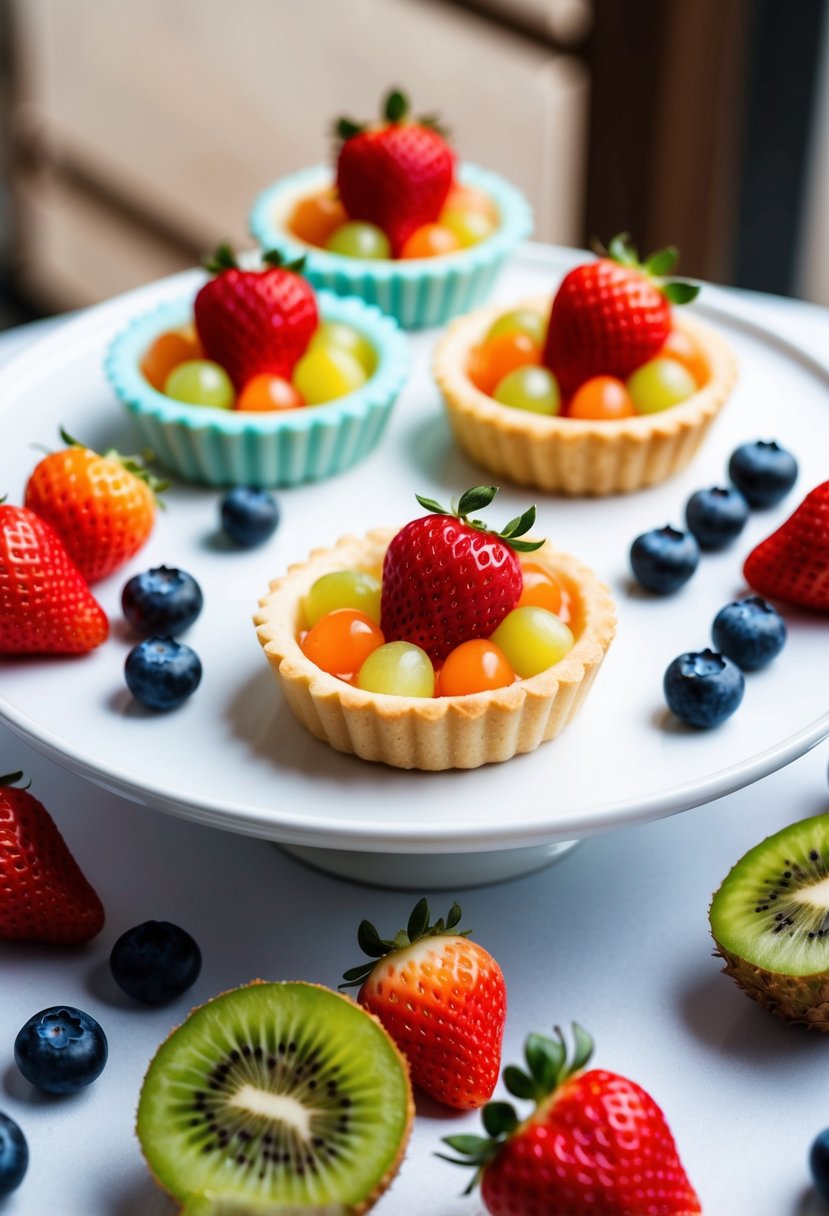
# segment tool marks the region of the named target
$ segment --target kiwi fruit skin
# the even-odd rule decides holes
[[[246,985],[220,993],[207,1002],[192,1009],[182,1025],[173,1029],[157,1050],[147,1069],[142,1095],[159,1055],[193,1016],[224,998],[252,988],[288,989],[293,988],[315,990],[342,1001],[372,1022],[381,1033],[386,1046],[399,1067],[405,1088],[405,1126],[395,1155],[370,1193],[353,1203],[296,1204],[207,1190],[191,1192],[160,1177],[142,1138],[142,1102],[139,1098],[136,1132],[146,1163],[156,1183],[182,1205],[179,1216],[362,1216],[373,1207],[392,1182],[402,1163],[410,1137],[415,1111],[408,1062],[376,1016],[364,1009],[348,996],[322,985],[301,981],[267,981],[256,979]]]
[[[761,965],[747,958],[736,949],[733,941],[724,941],[729,935],[724,923],[723,906],[725,894],[772,850],[783,844],[787,853],[795,853],[798,846],[802,847],[802,837],[807,834],[811,844],[825,840],[825,856],[829,862],[829,813],[792,824],[767,838],[744,855],[728,874],[713,898],[709,913],[712,934],[716,948],[714,953],[724,961],[723,973],[731,977],[749,997],[778,1019],[823,1033],[829,1033],[829,936],[825,937],[826,947],[820,946],[816,970],[808,971],[799,966],[797,974]]]

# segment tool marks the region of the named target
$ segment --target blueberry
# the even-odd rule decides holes
[[[811,1147],[809,1157],[809,1164],[815,1188],[820,1196],[825,1202],[829,1203],[829,1129],[825,1129],[816,1137]]]
[[[222,528],[234,543],[241,548],[252,548],[266,541],[274,532],[279,522],[279,508],[275,499],[268,491],[252,487],[234,487],[221,500],[220,508]]]
[[[667,525],[662,528],[649,531],[637,537],[631,546],[630,561],[634,576],[643,587],[658,594],[669,594],[677,590],[691,578],[699,563],[699,547],[693,536]]]
[[[199,585],[191,575],[181,570],[163,565],[132,577],[125,585],[122,594],[122,608],[125,618],[136,631],[145,636],[159,635],[176,636],[190,627],[200,614],[203,604],[203,596]]]
[[[25,1137],[16,1122],[0,1111],[0,1197],[7,1195],[18,1187],[26,1174],[29,1158],[28,1146]]]
[[[791,489],[796,481],[798,470],[797,462],[793,456],[774,441],[759,440],[741,445],[731,455],[728,466],[729,477],[746,499],[751,508],[771,507],[780,502]]]
[[[117,940],[111,952],[110,963],[113,977],[122,990],[139,1001],[153,1005],[173,1000],[192,986],[200,974],[202,958],[199,947],[189,933],[174,924],[164,921],[147,921],[128,930]]]
[[[686,522],[702,549],[714,551],[727,547],[742,531],[748,517],[748,504],[740,492],[733,488],[714,487],[693,493],[686,506]]]
[[[197,654],[192,648],[169,637],[151,637],[137,644],[128,654],[125,663],[125,679],[131,693],[140,702],[151,709],[164,710],[174,708],[184,702],[198,687],[202,674],[202,666]]]
[[[744,677],[738,666],[726,657],[707,649],[700,652],[690,652],[681,655],[670,664],[665,673],[663,687],[668,706],[678,718],[690,725],[705,728],[716,726],[729,717],[738,707],[742,700],[744,691]]]
[[[28,1081],[39,1089],[56,1094],[74,1093],[93,1082],[104,1069],[108,1054],[107,1040],[99,1024],[89,1014],[69,1006],[56,1006],[41,1011],[29,1019],[17,1035],[14,1045],[14,1057],[19,1070]]]
[[[787,633],[785,624],[779,613],[763,599],[757,596],[750,596],[728,604],[722,608],[715,618],[712,627],[712,641],[717,650],[731,659],[744,671],[756,671],[767,665],[781,650],[786,640]]]

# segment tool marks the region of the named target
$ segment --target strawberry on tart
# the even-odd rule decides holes
[[[379,528],[360,538],[347,536],[330,549],[319,549],[272,583],[255,617],[259,640],[295,716],[314,734],[338,750],[397,767],[430,770],[472,768],[532,750],[558,734],[578,712],[615,633],[615,614],[608,591],[589,569],[544,541],[526,538],[536,516],[532,507],[495,534],[471,514],[490,505],[497,488],[483,485],[466,492],[449,512],[431,499],[417,497],[427,513],[398,530]]]
[[[676,314],[673,305],[690,302],[700,290],[693,284],[668,278],[678,256],[674,248],[663,249],[642,263],[625,236],[613,239],[607,255],[573,269],[563,280],[555,296],[522,301],[509,310],[491,306],[455,321],[434,354],[434,375],[444,397],[452,430],[458,443],[475,461],[502,477],[545,490],[575,495],[603,495],[636,490],[672,476],[690,463],[736,381],[736,358],[727,343],[703,322]]]

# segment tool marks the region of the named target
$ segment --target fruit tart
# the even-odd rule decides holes
[[[314,291],[298,263],[286,264],[279,254],[268,254],[247,269],[239,266],[230,250],[222,245],[207,266],[213,276],[186,294],[176,296],[136,319],[111,343],[104,366],[115,392],[132,416],[141,437],[165,467],[188,481],[220,485],[288,486],[321,479],[347,469],[367,455],[377,443],[409,369],[405,340],[393,320],[362,301]]]
[[[432,499],[417,497],[427,513],[398,530],[379,528],[362,537],[346,536],[330,549],[317,549],[272,584],[255,617],[259,640],[295,716],[316,736],[338,750],[397,767],[430,770],[472,768],[532,750],[559,734],[578,712],[615,634],[615,614],[608,591],[588,568],[545,541],[526,538],[536,516],[533,506],[496,533],[470,514],[490,505],[497,488],[481,485],[466,492],[448,513]]]
[[[406,329],[438,325],[484,300],[499,268],[521,240],[531,235],[531,209],[522,195],[498,175],[457,161],[455,153],[433,118],[411,118],[406,96],[394,89],[385,99],[379,123],[370,126],[341,118],[335,125],[338,140],[335,171],[321,164],[275,182],[258,197],[250,215],[250,231],[263,249],[277,248],[288,258],[306,255],[308,276],[313,285],[361,298],[394,316]]]
[[[736,381],[736,358],[725,340],[695,317],[679,316],[672,306],[693,300],[699,288],[684,281],[667,279],[678,254],[670,247],[641,262],[625,236],[612,240],[608,254],[572,270],[563,280],[551,303],[548,297],[482,309],[454,322],[436,349],[434,371],[457,443],[481,466],[515,482],[569,495],[604,495],[637,490],[674,476],[692,460]]]

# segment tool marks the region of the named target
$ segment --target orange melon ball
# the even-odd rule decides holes
[[[474,639],[461,644],[448,654],[440,671],[438,696],[461,696],[500,688],[512,684],[515,678],[513,670],[499,647],[485,639]]]
[[[690,337],[682,331],[672,329],[659,353],[660,357],[669,357],[682,364],[693,376],[698,388],[703,386],[708,380],[710,376],[710,371],[705,357]]]
[[[308,632],[301,643],[301,648],[308,659],[329,674],[348,676],[358,672],[364,661],[376,648],[384,643],[384,636],[378,625],[365,614],[355,609],[343,608],[332,611],[320,618]]]
[[[329,191],[325,191],[319,194],[307,197],[298,202],[290,219],[289,226],[293,233],[308,244],[324,247],[334,231],[347,221],[348,217],[340,200]]]
[[[517,607],[531,606],[544,608],[558,615],[562,615],[563,591],[560,583],[552,574],[543,567],[535,563],[522,563],[523,587]]]
[[[487,194],[477,188],[456,183],[451,187],[444,204],[444,210],[471,211],[476,211],[487,216],[494,221],[498,221],[498,212],[493,202]]]
[[[291,382],[281,376],[262,373],[251,378],[245,385],[237,399],[235,409],[248,412],[269,412],[295,409],[305,405],[303,398]]]
[[[574,419],[607,421],[635,416],[636,412],[632,399],[624,382],[610,376],[596,376],[581,385],[571,399],[567,409],[567,416]]]
[[[426,224],[415,230],[402,246],[399,255],[401,259],[426,258],[443,255],[455,252],[461,248],[461,243],[455,233],[445,226],[435,223]]]
[[[512,332],[491,339],[472,350],[467,367],[467,374],[474,385],[483,393],[492,396],[497,386],[509,373],[522,366],[540,363],[541,349],[526,333]]]
[[[193,325],[187,325],[178,329],[167,331],[158,336],[145,353],[140,364],[140,369],[145,378],[158,392],[164,392],[164,386],[171,372],[182,362],[204,359],[204,352]]]

